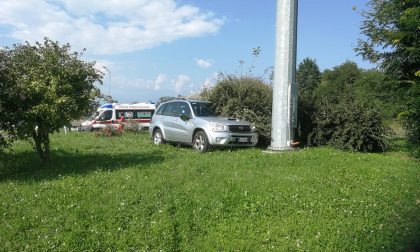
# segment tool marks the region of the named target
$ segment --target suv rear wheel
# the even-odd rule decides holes
[[[193,138],[193,147],[196,151],[203,152],[207,151],[210,147],[207,137],[204,131],[197,131]]]
[[[158,129],[154,131],[153,136],[153,141],[155,145],[157,145],[164,144],[165,142],[163,135],[160,129]]]

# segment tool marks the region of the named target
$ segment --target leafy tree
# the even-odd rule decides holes
[[[353,86],[353,90],[356,96],[357,97],[367,103],[375,103],[377,107],[381,109],[386,120],[391,120],[396,117],[399,112],[402,109],[401,104],[401,99],[402,95],[399,93],[401,90],[397,88],[397,82],[383,73],[382,71],[374,69],[369,70],[365,70],[361,71],[360,76],[355,82]]]
[[[359,40],[356,51],[366,59],[378,64],[387,73],[399,81],[397,87],[401,89],[402,99],[404,107],[400,114],[408,131],[410,138],[413,142],[420,142],[420,41],[419,37],[420,31],[420,4],[418,0],[370,0],[368,4],[368,10],[361,13],[364,18],[361,28],[362,33],[365,35],[365,39]]]
[[[296,81],[298,89],[298,136],[303,143],[306,145],[309,134],[313,131],[314,125],[312,118],[315,111],[315,91],[321,81],[321,73],[315,59],[305,58],[298,66],[296,74]]]
[[[296,74],[296,80],[298,87],[299,92],[299,96],[303,99],[308,100],[313,100],[314,91],[317,88],[321,81],[321,73],[315,59],[305,58],[298,66]]]
[[[358,67],[356,63],[350,61],[346,61],[346,62],[340,65],[335,67],[331,70],[329,69],[325,70],[322,74],[321,84],[319,86],[316,91],[317,100],[329,98],[333,102],[338,102],[341,98],[343,94],[346,89],[353,89],[355,81],[360,77],[361,71]]]
[[[93,91],[97,89],[93,83],[101,82],[102,74],[94,68],[94,62],[85,62],[80,59],[81,54],[77,52],[71,52],[68,44],[61,46],[59,44],[46,38],[43,43],[32,45],[27,42],[23,44],[18,44],[4,50],[1,57],[0,108],[2,115],[0,122],[0,129],[7,131],[9,135],[22,139],[33,140],[34,147],[44,163],[48,163],[50,159],[50,145],[49,134],[58,131],[61,127],[69,125],[71,120],[80,118],[89,108],[94,98]]]
[[[0,89],[3,89],[4,87],[4,83],[6,82],[7,78],[5,61],[7,54],[5,50],[0,49]],[[1,155],[3,150],[7,145],[7,143],[5,137],[4,138],[3,133],[0,127],[0,155]],[[0,107],[0,115],[3,115],[4,113],[1,105]],[[0,106],[2,102],[0,99]]]
[[[253,77],[247,77],[239,78],[235,76],[225,76],[224,78],[220,79],[214,87],[210,90],[209,99],[214,104],[216,112],[227,117],[234,117],[244,119],[253,122],[260,136],[260,144],[270,144],[271,126],[272,96],[272,88],[261,80]]]

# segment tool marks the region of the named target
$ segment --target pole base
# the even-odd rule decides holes
[[[274,147],[270,146],[266,149],[268,150],[263,151],[263,153],[274,154],[284,152],[292,151],[294,149],[290,147]]]

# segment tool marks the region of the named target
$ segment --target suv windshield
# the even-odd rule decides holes
[[[214,111],[212,107],[212,103],[204,102],[191,102],[191,106],[196,117],[216,117],[217,115]]]

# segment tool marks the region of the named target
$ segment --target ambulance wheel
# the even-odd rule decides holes
[[[153,141],[155,145],[165,144],[165,140],[162,133],[160,129],[158,129],[154,131],[153,136]]]

